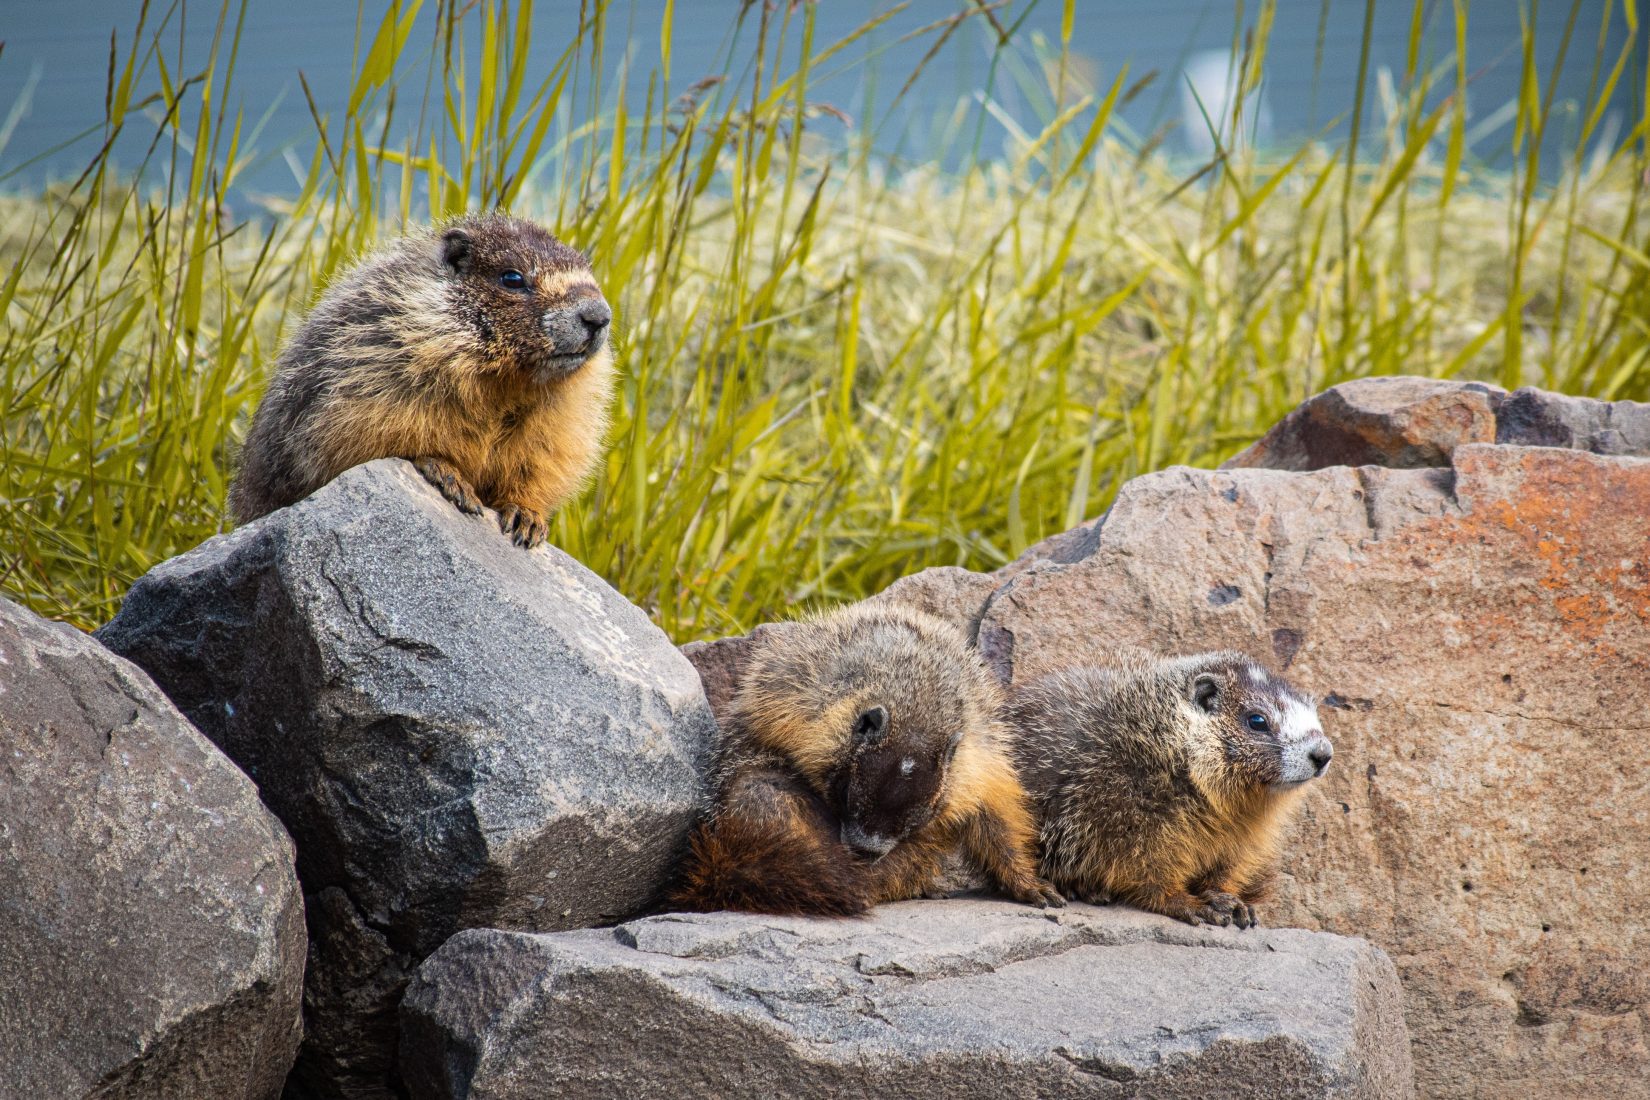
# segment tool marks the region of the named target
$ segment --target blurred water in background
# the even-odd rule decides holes
[[[1000,24],[1017,27],[1015,62],[990,68],[997,31],[982,16],[969,17],[897,105],[893,97],[935,40],[932,34],[901,42],[910,31],[974,5],[972,0],[916,0],[819,73],[810,97],[839,107],[894,165],[1002,155],[1014,130],[1036,134],[1050,109],[1038,93],[1037,50],[1059,51],[1060,0],[1017,0],[995,11]],[[78,173],[100,144],[111,31],[126,49],[136,24],[140,0],[0,0],[0,189],[23,190]],[[1156,78],[1120,112],[1121,121],[1144,141],[1156,136],[1165,151],[1205,159],[1215,147],[1208,119],[1220,120],[1232,83],[1228,59],[1259,4],[1249,0],[1245,24],[1234,0],[1078,0],[1071,46],[1079,79],[1104,88],[1126,64],[1132,80],[1154,71]],[[298,77],[302,70],[323,116],[342,116],[357,37],[356,6],[339,0],[250,0],[231,94],[257,156],[240,181],[247,192],[291,193],[315,146],[315,126]],[[1363,0],[1278,0],[1260,102],[1250,105],[1247,133],[1222,135],[1223,143],[1294,144],[1310,136],[1343,137],[1353,102],[1365,11]],[[1481,163],[1508,166],[1521,60],[1519,29],[1524,0],[1471,0],[1468,42],[1470,156]],[[710,73],[748,73],[756,40],[755,11],[740,24],[738,0],[676,0],[668,98]],[[613,0],[603,65],[616,83],[621,77],[632,112],[641,108],[660,61],[660,0]],[[1606,0],[1580,0],[1565,63],[1557,78],[1556,110],[1547,145],[1554,154],[1573,148],[1582,118],[1572,105],[1589,97]],[[1378,141],[1391,86],[1403,73],[1413,4],[1406,0],[1376,0],[1363,133]],[[218,5],[192,0],[167,28],[171,59],[182,48],[186,70],[204,65],[215,28]],[[577,22],[577,0],[558,0],[536,5],[532,54],[536,73],[549,69]],[[825,0],[817,6],[816,50],[843,37],[890,4],[855,0]],[[1571,4],[1542,2],[1534,17],[1537,65],[1544,83],[1553,73]],[[1454,45],[1451,4],[1429,1],[1421,68],[1448,63]],[[1645,51],[1640,49],[1611,106],[1620,119],[1639,109]],[[413,125],[429,49],[422,44],[399,110],[401,125]],[[115,150],[120,164],[138,163],[155,131],[145,125],[130,127]],[[1618,9],[1602,49],[1605,73],[1628,32]],[[409,41],[434,40],[436,4],[428,0]],[[369,39],[387,5],[368,3],[361,34]],[[1620,140],[1623,125],[1607,120],[1598,143]],[[150,13],[151,27],[169,5],[156,1]],[[147,86],[159,87],[153,64]]]

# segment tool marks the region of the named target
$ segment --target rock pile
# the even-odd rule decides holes
[[[978,898],[904,903],[846,922],[649,913],[704,800],[714,720],[738,685],[755,635],[676,650],[645,616],[563,553],[515,549],[488,518],[461,516],[403,462],[381,460],[351,472],[307,500],[154,569],[97,637],[143,672],[74,632],[0,605],[0,1095],[274,1097],[433,1097],[573,1095],[829,1095],[1408,1096],[1434,1097],[1635,1095],[1650,1071],[1650,927],[1644,920],[1650,665],[1650,408],[1414,378],[1353,382],[1312,399],[1222,470],[1169,469],[1130,481],[1106,516],[1046,541],[995,574],[929,569],[874,598],[911,604],[961,625],[1008,685],[1127,643],[1168,651],[1244,648],[1320,695],[1336,763],[1308,795],[1287,845],[1281,894],[1262,918],[1307,930],[1194,929],[1120,907],[1052,913]]]

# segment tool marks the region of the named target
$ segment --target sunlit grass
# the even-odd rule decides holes
[[[1380,372],[1469,377],[1619,398],[1649,397],[1645,117],[1600,151],[1602,113],[1583,103],[1580,151],[1560,166],[1538,160],[1553,107],[1527,41],[1515,171],[1476,169],[1460,94],[1465,63],[1421,72],[1416,50],[1382,102],[1360,105],[1361,144],[1221,152],[1208,166],[1175,165],[1126,134],[1112,114],[1134,86],[1126,73],[1087,86],[1061,45],[1008,39],[992,72],[1041,108],[1042,129],[1019,133],[1008,157],[891,174],[843,122],[810,100],[809,81],[846,56],[813,39],[810,7],[748,8],[742,33],[757,63],[683,101],[660,75],[644,103],[626,101],[592,63],[612,29],[596,3],[554,70],[527,71],[532,8],[488,3],[439,10],[440,40],[415,42],[410,3],[364,25],[357,79],[344,117],[325,117],[302,190],[263,211],[230,206],[248,123],[221,111],[232,95],[239,8],[224,8],[218,49],[205,71],[184,73],[154,12],[111,67],[109,129],[140,126],[158,135],[144,186],[97,156],[82,179],[0,203],[0,302],[5,441],[0,457],[4,589],[42,613],[92,627],[108,618],[136,575],[226,527],[222,506],[233,459],[282,335],[341,262],[410,219],[498,205],[541,218],[591,253],[617,313],[623,381],[610,452],[595,488],[558,518],[553,538],[639,603],[680,642],[740,630],[801,602],[857,598],[925,565],[998,566],[1038,539],[1102,511],[1123,479],[1173,463],[1212,464],[1240,448],[1311,391]],[[1601,55],[1594,87],[1600,105],[1634,65]],[[1239,54],[1249,92],[1264,60],[1264,32]],[[427,125],[399,147],[382,143],[421,109]],[[1569,49],[1584,52],[1598,28],[1580,27]],[[434,80],[399,77],[423,56]],[[804,67],[775,62],[800,40]]]

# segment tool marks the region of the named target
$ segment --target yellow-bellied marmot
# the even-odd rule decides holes
[[[939,619],[904,609],[860,605],[792,625],[768,636],[746,669],[724,738],[722,780],[716,806],[696,830],[676,904],[687,909],[847,915],[881,902],[924,895],[935,885],[944,857],[959,847],[1008,896],[1042,906],[1064,902],[1035,872],[1034,826],[1003,742],[998,684],[957,630]]]
[[[1007,712],[1018,770],[1040,816],[1041,870],[1058,888],[1081,900],[1099,903],[1118,900],[1194,924],[1205,921],[1244,928],[1256,922],[1253,906],[1266,897],[1274,873],[1279,834],[1305,783],[1325,772],[1332,754],[1312,700],[1240,653],[1217,652],[1178,658],[1120,654],[1114,667],[1079,667],[1051,674],[1016,691]]]
[[[579,490],[599,454],[614,382],[608,332],[612,312],[598,289],[585,256],[529,221],[492,214],[465,218],[399,239],[338,276],[285,347],[252,425],[228,502],[239,522],[246,522],[305,497],[355,464],[383,457],[406,457],[461,510],[476,515],[484,505],[497,509],[501,528],[521,546],[534,546],[545,540],[548,514]]]

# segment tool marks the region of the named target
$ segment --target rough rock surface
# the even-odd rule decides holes
[[[67,625],[50,623],[0,599],[0,1097],[261,1098],[277,1096],[298,1047],[304,940],[303,917],[290,840],[244,776],[186,721],[142,672]]]
[[[862,920],[829,921],[730,914],[659,916],[603,930],[537,935],[480,930],[458,935],[422,965],[401,1008],[403,1070],[416,1100],[443,1098],[761,1097],[1000,1098],[1007,1096],[1116,1097],[1402,1097],[1412,1094],[1409,1056],[1395,972],[1386,955],[1362,941],[1291,930],[1196,929],[1135,911],[1081,906],[1050,914],[1005,902],[958,900],[890,904]]]
[[[1362,379],[1337,385],[1306,401],[1249,448],[1225,463],[1223,469],[1256,467],[1304,471],[1339,465],[1407,468],[1448,466],[1455,447],[1475,443],[1559,447],[1609,455],[1650,456],[1650,406],[1628,401],[1608,402],[1526,388],[1511,393],[1490,384],[1401,376]]]
[[[164,564],[139,580],[101,640],[146,668],[187,715],[251,775],[295,839],[311,934],[304,1039],[292,1090],[307,1095],[385,1096],[392,1086],[396,1004],[410,969],[455,931],[481,925],[544,931],[619,920],[649,903],[665,879],[704,796],[701,772],[715,728],[695,671],[645,615],[572,559],[553,548],[523,551],[500,535],[493,516],[462,516],[403,461],[381,460],[350,472],[306,500]]]
[[[1254,652],[1321,697],[1325,728],[1336,746],[1335,765],[1308,795],[1285,851],[1282,896],[1263,911],[1269,922],[1366,936],[1392,953],[1404,981],[1419,1093],[1428,1097],[1641,1095],[1650,1071],[1650,791],[1650,460],[1600,457],[1571,450],[1463,445],[1445,469],[1329,468],[1309,473],[1172,469],[1130,481],[1107,516],[1065,543],[1062,561],[1042,550],[993,596],[980,625],[981,650],[1013,682],[1123,642],[1182,652],[1226,646]]]

